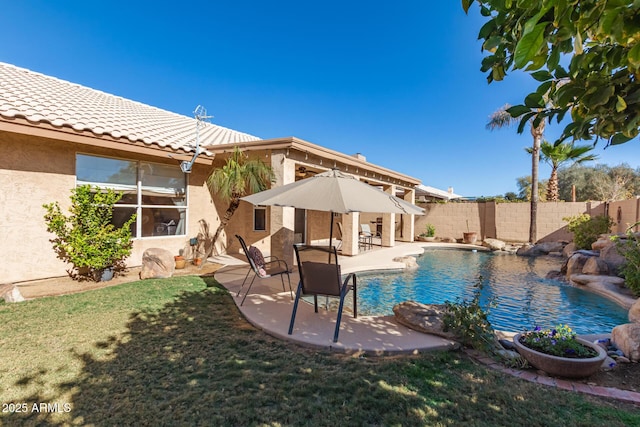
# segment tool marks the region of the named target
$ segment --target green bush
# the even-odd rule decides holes
[[[495,332],[488,318],[489,312],[488,308],[485,310],[480,304],[480,299],[483,286],[483,279],[481,275],[474,287],[474,296],[470,301],[458,299],[455,302],[445,301],[446,313],[443,318],[444,327],[444,331],[451,331],[465,345],[484,352],[493,353],[496,348],[496,343]],[[487,306],[491,306],[495,303],[491,299]]]
[[[116,266],[131,254],[132,243],[130,226],[135,220],[135,214],[120,228],[115,228],[111,222],[113,215],[113,207],[123,195],[110,189],[102,190],[97,187],[93,189],[89,184],[72,189],[71,204],[69,210],[70,216],[63,215],[58,202],[43,205],[47,212],[44,217],[47,224],[47,230],[57,236],[52,241],[54,249],[60,258],[73,264],[77,268],[88,268],[92,275],[107,267]]]
[[[624,256],[626,263],[621,267],[620,272],[625,280],[625,285],[633,292],[635,296],[640,296],[640,241],[635,233],[633,233],[632,229],[635,225],[626,230],[627,238],[623,239],[616,238],[616,244],[619,253]]]
[[[562,218],[564,221],[568,222],[568,228],[574,235],[573,241],[578,249],[591,249],[592,244],[597,240],[599,235],[609,233],[611,227],[614,223],[612,219],[605,215],[601,215],[593,217],[587,214],[583,214],[575,216]]]

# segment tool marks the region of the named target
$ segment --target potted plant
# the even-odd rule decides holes
[[[69,272],[72,277],[87,276],[95,281],[110,280],[113,276],[113,268],[121,265],[126,257],[131,254],[132,245],[130,225],[135,221],[135,214],[120,227],[116,228],[111,222],[113,217],[113,207],[120,199],[122,195],[110,189],[104,190],[97,187],[93,188],[89,185],[83,185],[72,190],[70,212],[69,217],[63,214],[58,202],[43,205],[47,212],[44,217],[47,224],[48,231],[54,233],[57,238],[51,240],[58,257],[73,264],[76,270]]]
[[[605,350],[597,344],[578,338],[568,325],[560,325],[552,329],[542,329],[538,326],[532,331],[524,332],[515,336],[512,340],[519,354],[533,366],[551,375],[572,378],[581,378],[590,376],[599,370],[606,356]]]
[[[431,242],[435,240],[435,232],[436,230],[434,225],[429,223],[427,223],[425,227],[425,232],[421,233],[418,237],[418,240],[427,242]]]
[[[463,242],[468,244],[472,244],[476,242],[477,238],[477,232],[473,232],[469,231],[469,222],[470,221],[466,220],[467,230],[467,232],[463,232]]]

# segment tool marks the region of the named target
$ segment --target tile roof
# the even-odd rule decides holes
[[[86,87],[9,64],[0,62],[0,119],[23,118],[34,123],[47,123],[58,128],[69,128],[79,131],[89,131],[97,135],[109,135],[114,138],[125,138],[129,141],[188,151],[194,151],[196,122],[194,118],[181,115]],[[200,142],[203,147],[221,144],[255,141],[261,138],[205,122],[200,131]]]

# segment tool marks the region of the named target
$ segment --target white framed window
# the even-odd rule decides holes
[[[255,206],[253,211],[254,215],[253,227],[254,231],[266,231],[266,207]]]
[[[186,236],[187,200],[187,187],[186,176],[179,167],[165,164],[104,157],[77,153],[76,158],[76,186],[89,184],[101,188],[110,188],[124,194],[115,207],[113,225],[120,226],[134,214],[137,214],[137,220],[132,226],[132,236],[146,238],[144,237],[175,235]]]

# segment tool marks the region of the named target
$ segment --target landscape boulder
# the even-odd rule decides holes
[[[632,306],[629,311],[628,317],[630,322],[635,323],[640,323],[640,299],[638,299]]]
[[[140,279],[161,278],[171,278],[175,270],[175,260],[173,254],[168,250],[160,248],[150,248],[145,250],[142,257],[142,266],[140,274]]]
[[[444,325],[443,318],[446,312],[446,305],[442,304],[423,304],[413,301],[405,301],[393,307],[395,318],[399,323],[411,329],[424,333],[431,334],[451,339],[455,338],[452,333],[444,331]]]
[[[621,255],[617,248],[616,244],[612,243],[600,250],[600,258],[607,263],[611,274],[619,274],[623,265],[627,262],[623,255]]]
[[[7,284],[5,285],[0,285],[0,298],[4,299],[6,303],[21,302],[26,301],[22,295],[19,289],[16,285],[12,284]]]
[[[632,362],[636,362],[640,361],[640,323],[631,323],[627,324],[619,325],[613,328],[611,335],[611,339],[615,346],[624,353],[625,356]]]
[[[487,238],[483,240],[484,244],[484,245],[493,251],[500,251],[506,248],[506,244],[504,241],[497,239],[491,238]]]
[[[522,256],[534,256],[547,255],[552,252],[562,253],[565,243],[563,242],[543,242],[534,245],[524,246],[517,251],[517,255]]]
[[[565,258],[569,258],[577,249],[577,248],[574,242],[570,242],[563,248],[562,253],[563,257]]]
[[[598,238],[591,246],[592,249],[595,250],[599,251],[606,247],[611,245],[613,243],[611,240],[610,235],[606,234],[608,235],[600,235]]]
[[[609,268],[607,263],[598,257],[589,257],[586,261],[582,269],[582,274],[595,275],[609,275]]]
[[[567,278],[574,274],[582,274],[583,269],[585,264],[592,256],[585,255],[579,252],[576,252],[568,259],[566,264],[565,273]]]
[[[406,269],[417,269],[418,265],[415,257],[411,256],[404,256],[400,257],[397,257],[392,260],[396,262],[404,263]]]

